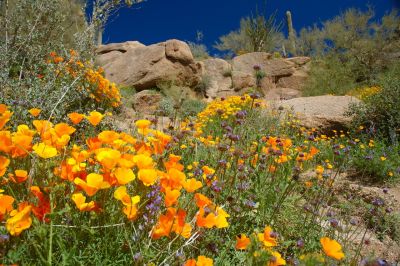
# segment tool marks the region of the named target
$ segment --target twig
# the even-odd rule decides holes
[[[97,226],[88,227],[88,228],[93,229],[105,228],[116,227],[125,225],[125,223],[120,223],[118,224],[113,224],[109,225]],[[85,228],[81,226],[67,225],[63,225],[57,224],[55,225],[50,225],[53,227],[70,228]]]

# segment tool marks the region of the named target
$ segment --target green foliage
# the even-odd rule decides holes
[[[161,116],[165,116],[169,117],[173,115],[174,111],[174,100],[168,97],[163,97],[160,102],[156,114]]]
[[[397,143],[400,139],[400,64],[396,64],[388,71],[380,76],[376,83],[382,88],[381,92],[369,97],[363,102],[352,107],[349,114],[354,116],[354,124],[364,125],[375,133],[380,134],[386,138],[388,142]]]
[[[354,9],[350,9],[331,20],[323,22],[321,27],[306,28],[301,30],[296,42],[296,55],[314,56],[318,62],[313,64],[310,82],[304,89],[306,95],[314,95],[332,93],[341,95],[346,93],[352,86],[369,85],[376,79],[379,74],[387,70],[387,67],[394,61],[395,55],[400,47],[400,33],[398,27],[400,20],[398,13],[395,11],[385,15],[378,21],[374,20],[374,12],[370,9],[365,12]]]
[[[344,95],[353,88],[357,86],[354,80],[354,77],[349,69],[349,64],[342,64],[337,58],[333,57],[326,57],[319,60],[312,61],[309,76],[304,88],[303,93],[304,96],[314,96],[327,94],[340,95]]]
[[[201,79],[201,80],[198,85],[194,88],[197,93],[201,95],[206,95],[206,91],[207,91],[210,85],[211,80],[209,76],[205,75],[203,75]]]
[[[220,37],[220,42],[214,46],[219,50],[232,53],[237,55],[249,52],[272,52],[281,49],[281,44],[283,40],[283,36],[281,32],[281,23],[276,23],[276,17],[275,13],[269,16],[268,18],[258,13],[254,15],[241,19],[239,29],[228,34]]]
[[[189,99],[185,101],[184,101],[181,107],[180,113],[181,113],[183,117],[194,117],[205,108],[206,104],[204,101],[193,99]]]
[[[23,121],[26,110],[34,107],[42,109],[42,117],[54,116],[58,121],[68,113],[73,111],[84,112],[95,109],[104,110],[110,106],[101,100],[95,101],[92,88],[100,76],[94,76],[96,70],[91,62],[94,56],[93,27],[85,21],[84,10],[84,4],[79,1],[58,0],[54,1],[37,0],[33,1],[27,0],[16,0],[12,1],[1,1],[0,32],[0,98],[2,103],[16,107],[14,116]],[[90,75],[93,81],[87,80]],[[90,68],[93,74],[88,74]]]
[[[201,60],[209,58],[209,53],[208,55],[207,47],[203,44],[196,43],[192,42],[188,42],[189,47],[192,53],[194,58],[197,60]]]
[[[355,175],[360,180],[378,183],[392,183],[400,178],[399,168],[397,163],[400,159],[400,147],[398,144],[388,145],[384,142],[380,140],[376,140],[365,143],[361,143],[357,149],[352,150],[352,158],[350,162],[356,172]]]

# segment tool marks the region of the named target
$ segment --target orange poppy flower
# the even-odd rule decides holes
[[[140,155],[135,155],[133,158],[133,162],[136,164],[139,169],[151,169],[155,166],[154,165],[153,159],[149,156],[144,154],[138,154]]]
[[[12,205],[14,201],[14,198],[8,195],[6,195],[0,194],[0,221],[3,220],[4,217],[6,213],[10,212],[13,210],[13,206]]]
[[[58,137],[63,137],[61,136],[67,135],[69,136],[73,134],[76,130],[75,128],[65,123],[59,123],[54,126],[54,129]]]
[[[109,148],[104,148],[96,150],[96,157],[97,161],[101,163],[102,166],[108,170],[110,170],[114,168],[117,164],[121,156],[121,153],[117,150]]]
[[[212,259],[205,256],[198,256],[197,261],[194,259],[190,259],[185,262],[184,266],[213,266],[213,261]]]
[[[123,168],[116,168],[115,172],[114,170],[114,175],[120,185],[124,185],[134,180],[135,179],[135,175],[132,170],[133,169]]]
[[[9,164],[10,164],[10,160],[7,158],[3,156],[0,156],[0,177],[2,177],[5,173]]]
[[[204,195],[200,193],[196,193],[194,199],[195,197],[196,204],[199,208],[203,208],[203,207],[212,205],[213,204],[211,200],[207,197]]]
[[[89,116],[85,116],[85,117],[89,122],[91,125],[96,126],[100,123],[104,116],[104,115],[99,112],[95,111],[93,111],[89,113]]]
[[[251,241],[245,234],[239,234],[241,235],[236,237],[236,242],[235,249],[240,250],[246,250],[249,245],[250,245]]]
[[[43,139],[45,133],[51,129],[52,127],[53,129],[53,124],[50,122],[46,120],[34,120],[32,123],[35,127],[38,132],[41,136]]]
[[[38,115],[41,113],[41,109],[37,108],[31,108],[28,112],[34,117],[40,116]]]
[[[176,170],[183,171],[184,167],[183,165],[178,162],[181,160],[181,156],[173,155],[175,154],[170,154],[169,156],[169,160],[166,162],[164,162],[164,165],[167,170],[172,169],[170,168],[175,168]]]
[[[196,180],[195,178],[191,178],[191,179],[186,180],[183,185],[184,188],[187,192],[192,193],[203,186],[201,181]]]
[[[149,186],[153,185],[157,181],[158,177],[157,171],[153,169],[142,169],[138,171],[138,179],[142,181],[145,186]]]
[[[178,199],[181,194],[179,190],[172,190],[171,188],[167,187],[165,190],[165,203],[166,207],[170,207],[178,202]]]
[[[56,148],[53,147],[42,142],[43,143],[35,144],[33,147],[33,149],[38,156],[45,159],[51,158],[57,156],[58,153]]]
[[[79,113],[74,112],[69,114],[68,115],[68,116],[71,122],[75,125],[80,123],[84,117],[84,115],[83,114],[79,114]]]
[[[98,135],[98,139],[104,143],[108,144],[112,144],[113,142],[119,138],[119,134],[117,132],[113,131],[103,131]]]
[[[28,205],[25,204],[25,206],[21,205],[19,209],[20,210],[13,210],[10,214],[11,217],[6,221],[6,228],[11,235],[13,236],[17,236],[22,233],[22,231],[27,229],[31,226],[32,222],[32,217],[31,219],[30,215],[32,208],[32,206]]]
[[[280,253],[275,251],[270,251],[272,257],[268,263],[267,266],[279,266],[286,265],[286,261],[282,258]]]
[[[346,255],[342,252],[342,248],[340,244],[335,240],[331,239],[327,237],[324,237],[320,239],[320,241],[323,250],[326,255],[337,260],[340,260],[344,258],[345,256]]]
[[[7,110],[7,106],[3,105],[1,105],[0,108],[0,131],[10,119],[13,113]]]
[[[138,128],[138,133],[142,135],[147,135],[149,132],[149,126],[151,125],[151,121],[147,120],[139,120],[135,122],[136,127]]]
[[[217,207],[215,211],[207,214],[202,206],[199,210],[198,214],[196,216],[196,223],[198,227],[212,228],[213,227],[221,228],[225,228],[229,226],[229,225],[226,218],[230,216],[220,207]]]
[[[0,131],[0,152],[2,152],[9,153],[12,147],[11,132],[9,131]]]
[[[124,214],[126,215],[129,220],[133,220],[136,219],[138,212],[138,207],[137,205],[140,201],[140,196],[138,196],[130,197],[125,186],[120,186],[122,187],[117,188],[114,193],[114,198],[121,201],[125,207],[123,209]]]
[[[85,191],[88,196],[93,196],[98,190],[107,188],[111,187],[109,183],[104,181],[102,175],[94,173],[90,173],[86,178],[86,182],[80,178],[75,178],[74,183]]]
[[[277,240],[273,233],[272,228],[268,226],[266,226],[263,233],[258,233],[258,237],[259,241],[263,243],[266,248],[277,246]]]
[[[28,172],[24,170],[15,170],[15,179],[16,183],[21,183],[27,180],[28,176]]]
[[[13,158],[26,156],[32,149],[32,145],[33,135],[35,134],[30,134],[31,130],[26,126],[27,130],[25,131],[20,131],[21,127],[22,126],[18,126],[18,130],[17,132],[12,134],[12,143],[13,145],[11,151],[11,155]]]
[[[75,193],[72,195],[72,199],[76,206],[80,211],[89,211],[98,210],[98,207],[94,201],[89,201],[91,202],[86,203],[86,197],[81,193]]]
[[[38,201],[37,205],[32,206],[32,211],[34,215],[38,218],[38,220],[47,222],[51,219],[45,216],[51,212],[51,208],[50,204],[49,197],[42,192],[41,192],[39,187],[33,185],[30,189],[33,194],[37,197]]]
[[[175,232],[175,233],[180,235],[185,238],[189,238],[191,234],[192,229],[190,223],[185,223],[186,213],[185,211],[181,209],[177,210],[171,207],[167,209],[166,214],[159,216],[158,222],[152,231],[151,236],[154,240],[164,236],[169,236],[171,232]]]

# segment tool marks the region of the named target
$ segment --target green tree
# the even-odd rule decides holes
[[[302,29],[297,37],[296,50],[296,54],[315,57],[318,63],[314,65],[314,70],[310,73],[315,74],[308,87],[309,94],[320,94],[325,92],[342,94],[346,92],[348,88],[344,88],[343,80],[348,80],[339,77],[338,73],[348,73],[344,76],[349,77],[347,84],[369,85],[376,79],[377,75],[388,69],[398,57],[398,52],[400,48],[400,30],[399,32],[400,19],[398,13],[394,10],[377,21],[374,12],[371,8],[364,12],[356,9],[349,9],[331,20],[326,21],[322,23],[322,27],[315,26],[312,28]],[[337,75],[337,79],[331,77]],[[329,80],[329,86],[325,83]],[[340,91],[335,91],[337,87]]]
[[[235,54],[239,54],[247,52],[271,52],[281,49],[283,39],[283,34],[281,33],[282,23],[276,23],[276,13],[272,14],[268,18],[262,15],[257,12],[256,15],[243,18],[240,22],[240,28],[227,34],[220,37],[220,42],[214,46],[221,51],[230,52]]]

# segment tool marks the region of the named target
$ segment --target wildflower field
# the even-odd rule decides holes
[[[64,0],[20,0],[0,2],[0,265],[172,265],[176,266],[249,265],[277,266],[284,265],[316,266],[321,265],[396,265],[400,260],[400,137],[400,66],[379,75],[373,60],[367,60],[369,65],[359,69],[353,60],[335,60],[331,61],[351,65],[350,70],[343,68],[332,76],[331,63],[315,69],[321,80],[315,80],[316,91],[330,92],[326,85],[337,79],[336,89],[360,99],[360,103],[348,112],[354,118],[349,130],[322,130],[302,127],[298,115],[282,108],[275,107],[258,94],[232,90],[237,95],[206,102],[204,91],[209,89],[205,77],[198,88],[203,98],[174,99],[161,96],[162,88],[159,84],[160,105],[154,116],[146,117],[140,112],[125,118],[123,131],[116,123],[135,92],[135,87],[121,88],[105,78],[104,70],[97,66],[94,40],[101,41],[101,33],[107,21],[122,6],[136,4],[143,1],[97,0],[87,7],[82,1]],[[395,13],[383,20],[393,31],[383,31],[394,41],[398,26]],[[247,91],[260,92],[261,81],[267,77],[257,64],[253,67],[257,87]],[[349,47],[351,53],[360,51],[360,59],[364,58],[364,49]],[[348,81],[350,75],[355,80],[366,81],[355,86]],[[233,72],[227,69],[222,77],[231,77]],[[343,56],[345,51],[340,45],[336,51]],[[361,79],[373,72],[375,79]],[[195,95],[197,88],[186,88]],[[180,88],[174,84],[164,89]],[[377,62],[386,65],[379,55]],[[273,58],[282,56],[276,50]],[[377,35],[378,41],[387,35]],[[251,52],[239,50],[236,54]],[[320,76],[318,70],[328,73]]]
[[[393,180],[399,177],[398,151],[383,151],[379,143],[369,138],[352,138],[348,132],[334,132],[329,136],[299,127],[294,115],[272,109],[255,95],[242,95],[213,101],[195,117],[178,120],[163,131],[155,129],[156,121],[137,120],[131,132],[119,132],[107,127],[103,113],[96,111],[85,113],[72,112],[55,123],[43,115],[40,108],[27,109],[24,124],[15,123],[12,106],[0,105],[0,168],[1,184],[0,205],[1,231],[0,254],[4,264],[33,265],[61,264],[66,265],[240,265],[355,265],[368,258],[374,263],[374,254],[365,254],[366,230],[376,230],[390,214],[390,208],[379,197],[368,203],[359,203],[356,198],[341,200],[335,185],[346,170],[370,157],[368,165],[378,167],[383,175]],[[368,167],[362,166],[367,174]]]

